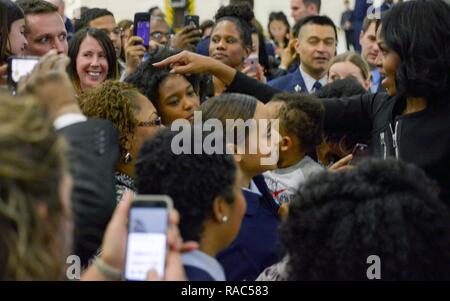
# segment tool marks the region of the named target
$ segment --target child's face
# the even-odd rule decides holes
[[[177,119],[184,119],[192,121],[194,117],[194,111],[198,110],[200,105],[200,99],[199,97],[190,83],[184,76],[176,75],[170,75],[161,83],[159,88],[158,111],[162,119],[162,123],[167,126]]]
[[[284,157],[286,153],[286,146],[285,139],[287,138],[291,139],[283,128],[282,123],[280,119],[280,111],[284,104],[284,102],[280,101],[270,101],[269,103],[265,104],[266,107],[271,117],[271,118],[279,120],[280,127],[279,128],[280,141],[279,146],[279,162],[284,160]]]
[[[245,153],[243,156],[240,164],[241,170],[250,175],[255,176],[260,174],[266,171],[276,169],[278,161],[278,153],[279,135],[278,130],[271,123],[272,115],[266,106],[262,103],[258,101],[254,117],[257,126],[256,130],[252,130],[246,140]],[[256,154],[251,152],[251,143],[257,141],[257,149]]]

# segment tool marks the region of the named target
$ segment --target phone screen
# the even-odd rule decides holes
[[[126,262],[125,276],[127,280],[141,281],[146,280],[149,270],[154,269],[161,278],[164,274],[166,255],[168,216],[168,207],[151,207],[153,202],[148,202],[149,207],[145,205],[146,202],[140,202],[141,206],[132,206],[130,210],[129,223],[129,232],[127,245]]]
[[[39,61],[39,59],[38,58],[12,57],[9,64],[10,64],[9,69],[10,67],[9,78],[10,82],[16,84],[19,82],[20,78],[27,75],[31,73],[33,69]]]
[[[186,17],[185,15],[184,26],[186,27],[192,25],[196,27],[197,28],[199,28],[199,16],[195,15],[187,15]]]
[[[141,37],[144,41],[144,46],[148,47],[149,46],[150,38],[150,22],[146,20],[139,20],[136,25],[137,27],[136,32],[137,36]]]

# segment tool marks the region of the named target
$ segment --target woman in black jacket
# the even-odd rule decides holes
[[[392,156],[407,162],[413,163],[425,170],[430,177],[439,183],[441,190],[441,199],[450,203],[450,49],[450,6],[442,0],[416,0],[395,5],[383,18],[378,33],[378,41],[381,51],[381,65],[385,78],[383,84],[389,94],[368,94],[347,98],[322,100],[326,109],[325,120],[325,127],[328,132],[340,131],[349,133],[362,132],[371,132],[372,136],[370,148],[373,156],[386,158]],[[227,91],[252,95],[266,102],[278,91],[224,66],[211,62],[189,53],[184,53],[165,61],[161,65],[179,62],[173,71],[181,73],[210,72],[224,81],[228,86]]]

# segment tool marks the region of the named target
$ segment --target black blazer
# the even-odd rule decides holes
[[[449,133],[450,125],[450,95],[441,100],[440,104],[431,105],[423,111],[403,116],[401,114],[405,106],[405,99],[396,96],[391,97],[384,93],[367,94],[337,99],[321,99],[325,109],[324,127],[326,132],[334,131],[352,134],[356,132],[361,133],[367,133],[371,135],[370,149],[373,156],[378,158],[395,157],[405,162],[412,163],[424,170],[430,178],[436,180],[441,189],[441,199],[450,204],[450,147],[450,137]],[[227,91],[251,95],[264,102],[269,101],[274,95],[280,91],[238,72]]]
[[[73,179],[72,206],[74,217],[74,252],[80,257],[83,267],[87,264],[89,259],[96,253],[101,244],[106,227],[116,206],[115,187],[115,179],[114,175],[118,157],[118,137],[116,129],[110,121],[98,119],[89,119],[85,122],[77,123],[58,130],[66,139],[70,147],[68,157],[70,173]]]
[[[280,219],[278,215],[278,211],[279,207],[273,198],[266,184],[262,175],[260,175],[252,179],[263,196],[245,190],[243,191],[247,204],[247,210],[243,219],[238,235],[231,245],[221,252],[216,257],[224,269],[227,281],[254,281],[264,269],[280,261],[277,251],[278,243],[278,228],[280,224]]]

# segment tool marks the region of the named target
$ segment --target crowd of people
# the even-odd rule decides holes
[[[129,214],[135,195],[167,195],[174,201],[168,217],[167,250],[164,276],[149,270],[147,280],[230,281],[367,280],[368,258],[375,255],[381,260],[382,280],[450,280],[450,4],[445,0],[384,1],[378,14],[368,14],[369,1],[356,1],[354,11],[346,0],[341,26],[346,33],[348,52],[337,54],[340,27],[320,11],[325,2],[318,0],[291,0],[292,25],[284,12],[269,12],[269,22],[263,26],[254,15],[254,0],[232,0],[217,11],[213,20],[202,20],[200,27],[191,24],[180,29],[170,28],[160,7],[152,7],[148,48],[141,37],[134,35],[133,20],[117,20],[108,8],[83,7],[74,21],[65,16],[63,0],[0,0],[0,280],[65,280],[68,255],[78,255],[83,271],[80,280],[122,280],[125,269]],[[14,86],[7,79],[12,57],[39,56],[38,64]],[[212,129],[205,126],[210,120],[223,129],[213,152],[197,152],[197,145],[204,145]],[[191,125],[184,153],[174,152],[174,142],[180,133],[179,123]],[[363,146],[368,149],[364,156],[355,150]],[[244,121],[230,127],[229,119]],[[229,138],[225,133],[244,133]],[[205,133],[199,141],[196,131]],[[276,153],[276,161],[267,160]]]

